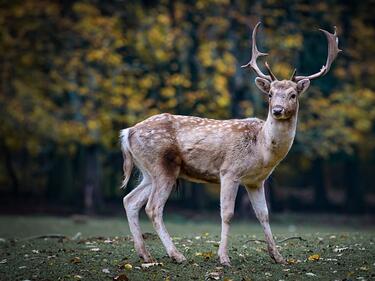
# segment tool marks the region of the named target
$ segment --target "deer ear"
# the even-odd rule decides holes
[[[258,88],[264,93],[268,94],[270,90],[270,82],[268,80],[258,77],[255,79],[255,83]]]
[[[303,93],[307,90],[310,85],[310,80],[308,79],[304,79],[297,82],[297,91],[299,95]]]

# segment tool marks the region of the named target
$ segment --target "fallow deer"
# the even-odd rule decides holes
[[[328,41],[328,53],[326,63],[318,73],[308,76],[295,76],[296,70],[289,80],[278,81],[267,63],[265,63],[268,75],[264,74],[257,65],[257,59],[267,54],[258,51],[256,44],[256,34],[260,23],[257,23],[252,34],[252,56],[250,62],[242,67],[253,69],[258,76],[255,80],[257,87],[268,96],[269,108],[266,121],[256,118],[225,120],[216,120],[196,117],[175,115],[165,113],[153,116],[129,128],[122,130],[120,134],[122,151],[124,158],[124,175],[123,188],[127,185],[134,163],[143,175],[142,182],[123,199],[124,206],[137,253],[146,262],[153,260],[145,245],[139,223],[139,211],[146,204],[145,210],[170,257],[178,262],[184,261],[186,257],[177,250],[163,222],[163,208],[178,178],[203,183],[220,183],[221,231],[221,238],[218,254],[221,264],[230,266],[230,261],[227,250],[230,222],[234,213],[235,200],[239,185],[243,185],[246,189],[256,216],[263,228],[270,256],[278,263],[286,263],[277,248],[270,227],[264,189],[264,182],[290,150],[295,136],[299,105],[298,97],[308,89],[311,80],[325,75],[339,52],[337,35],[321,29]]]

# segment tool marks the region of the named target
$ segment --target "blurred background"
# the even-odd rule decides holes
[[[90,1],[0,0],[0,210],[2,214],[123,214],[122,197],[136,185],[139,176],[135,173],[126,192],[119,189],[122,178],[122,158],[118,138],[119,130],[131,126],[147,117],[162,112],[222,119],[252,117],[267,118],[267,99],[255,87],[253,73],[239,67],[250,59],[251,49],[250,39],[252,27],[259,21],[263,22],[258,37],[258,49],[269,53],[268,61],[279,78],[288,79],[295,66],[298,74],[306,75],[317,72],[326,61],[327,43],[318,27],[333,32],[333,26],[337,26],[342,51],[327,76],[313,82],[309,91],[301,97],[299,121],[295,143],[285,160],[277,168],[267,183],[267,194],[272,212],[316,212],[350,214],[373,214],[375,210],[375,30],[372,1],[261,1],[227,0],[183,1],[138,1],[102,0]],[[213,212],[218,216],[219,187],[182,182],[168,202],[168,207],[185,214],[201,214]],[[236,206],[238,216],[246,217],[252,214],[243,188],[239,193]]]

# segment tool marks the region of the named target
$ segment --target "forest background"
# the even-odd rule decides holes
[[[263,21],[258,37],[259,50],[269,52],[268,61],[277,76],[287,79],[296,66],[297,73],[305,75],[317,72],[325,62],[328,43],[318,27],[333,32],[333,26],[337,26],[342,51],[327,76],[312,82],[311,89],[300,98],[300,112],[296,140],[286,159],[279,165],[267,183],[270,206],[273,212],[297,211],[370,214],[375,212],[375,55],[375,30],[372,1],[255,1],[233,0],[183,1],[166,0],[162,1],[52,1],[40,0],[12,1],[0,0],[0,212],[5,213],[47,212],[56,214],[87,213],[110,214],[120,212],[123,197],[138,182],[136,173],[126,193],[119,189],[122,176],[122,158],[118,138],[119,130],[133,125],[149,116],[162,112],[222,119],[253,117],[266,118],[267,100],[254,86],[255,74],[239,67],[250,59],[250,36],[252,28],[259,21]],[[215,186],[181,182],[180,187],[169,200],[168,206],[185,212],[217,210],[219,189]],[[245,193],[242,189],[237,199],[238,213],[246,216],[248,209]]]

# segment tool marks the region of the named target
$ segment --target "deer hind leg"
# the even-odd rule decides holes
[[[143,173],[143,179],[141,183],[132,191],[124,197],[123,202],[125,208],[130,230],[133,237],[134,243],[135,248],[139,256],[146,262],[150,262],[153,260],[149,252],[146,248],[139,222],[139,212],[141,208],[145,205],[148,199],[151,192],[151,181],[149,176],[145,173]]]
[[[248,194],[256,216],[263,228],[268,249],[269,254],[271,258],[275,260],[275,262],[284,264],[286,263],[284,259],[277,249],[276,244],[273,237],[269,223],[269,218],[267,205],[265,197],[264,189],[264,185],[262,182],[261,186],[252,188],[246,187]]]
[[[163,213],[164,207],[173,188],[176,182],[177,175],[179,171],[179,167],[175,165],[173,172],[169,171],[168,173],[162,173],[157,176],[152,178],[152,190],[146,206],[146,212],[152,223],[169,256],[174,260],[179,263],[185,261],[186,259],[177,249],[175,245],[173,244],[172,239],[167,230],[164,224],[163,217]]]

